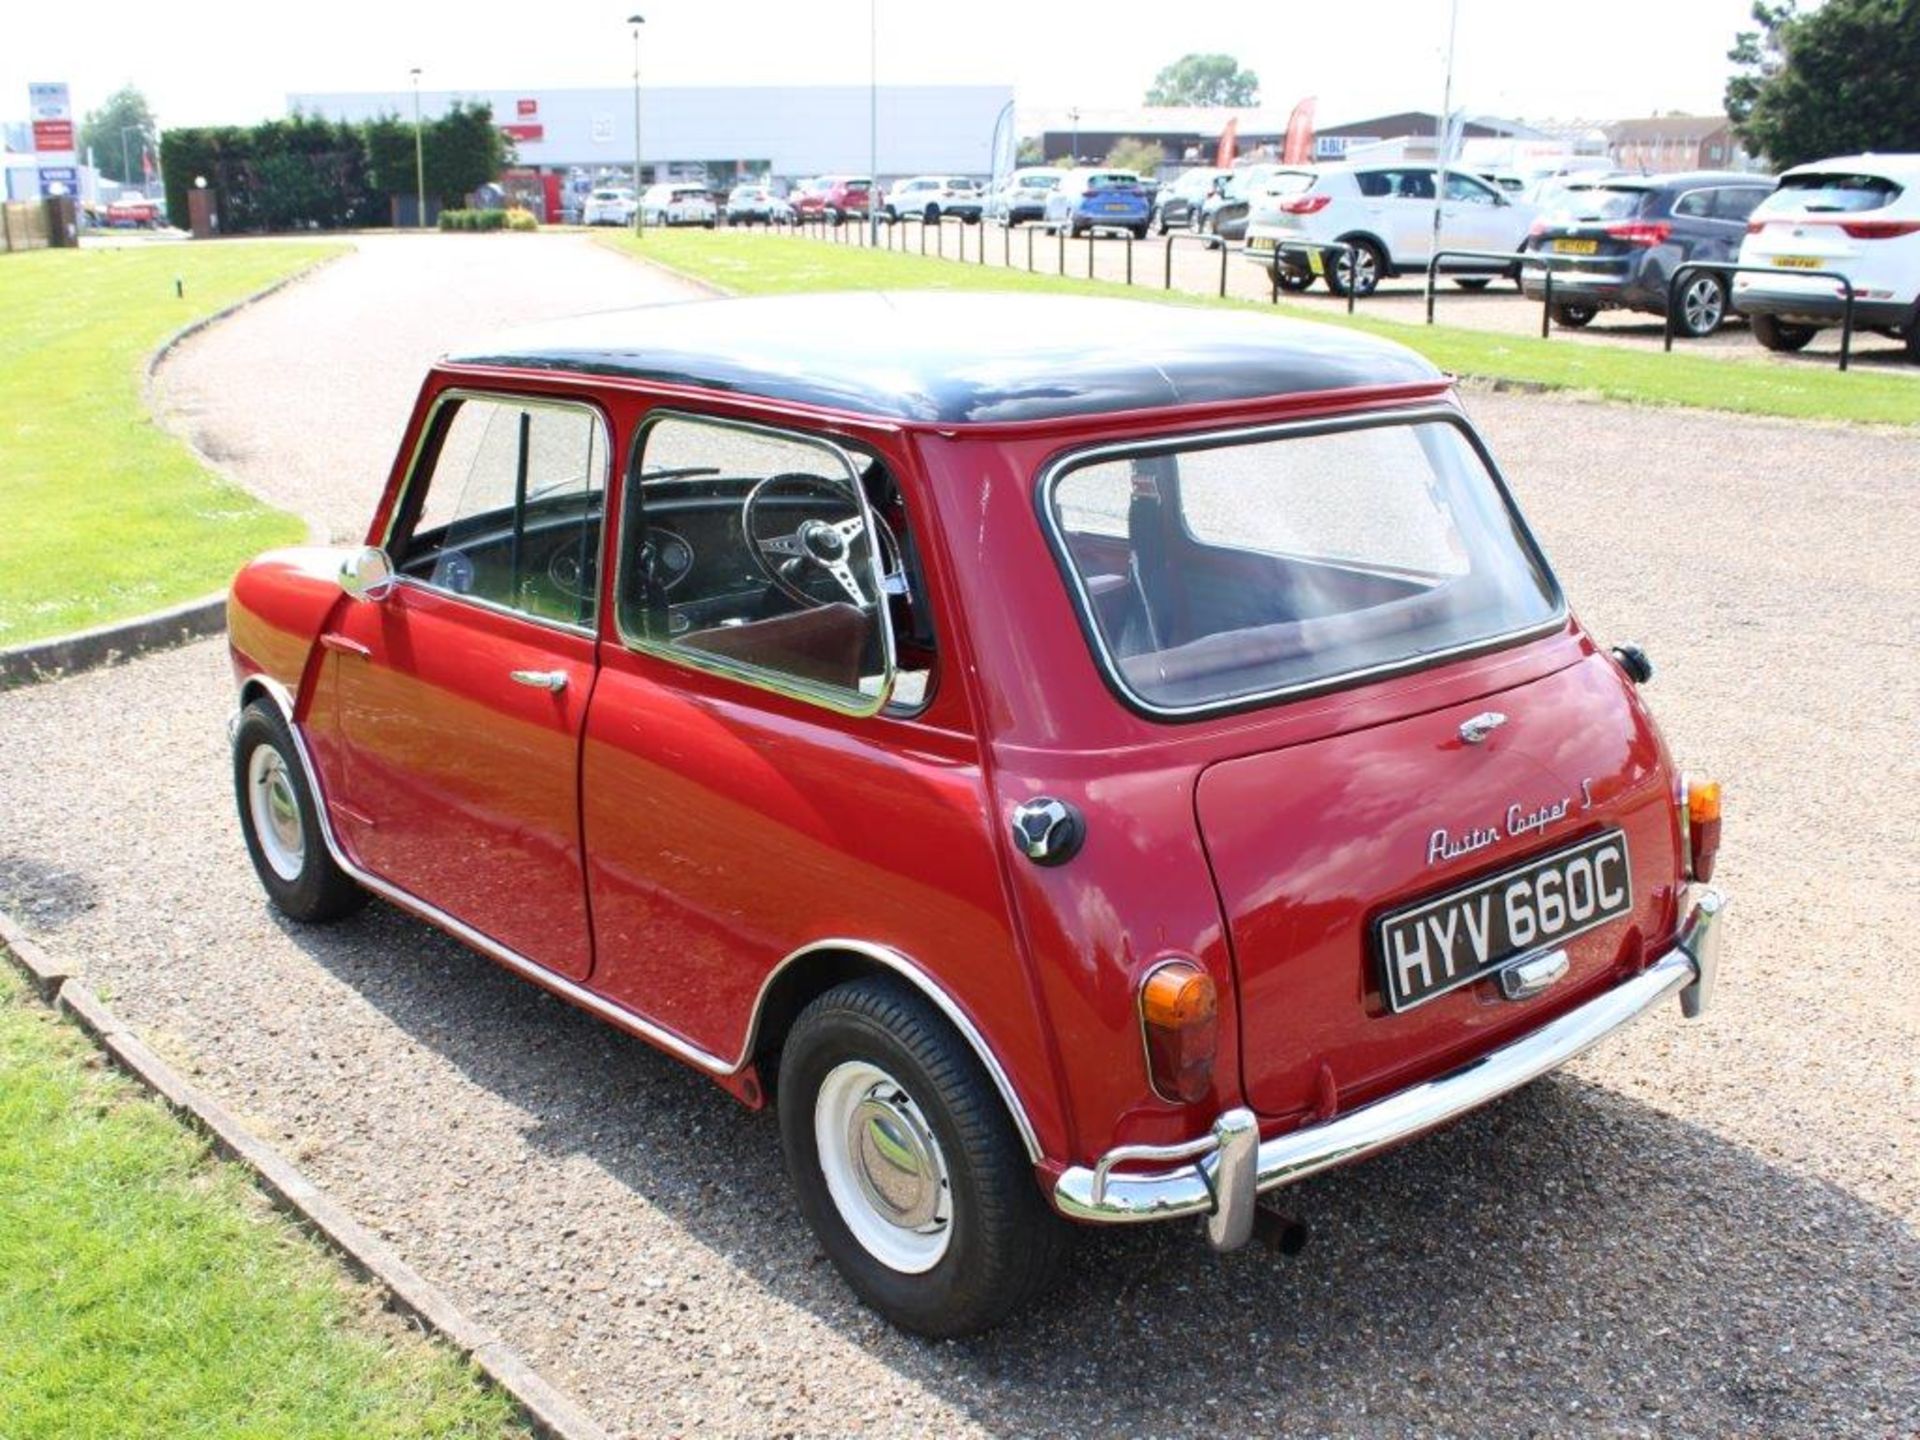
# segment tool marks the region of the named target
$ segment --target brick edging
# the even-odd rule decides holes
[[[43,1000],[75,1021],[118,1066],[207,1137],[220,1155],[247,1168],[271,1201],[342,1257],[352,1272],[380,1286],[392,1307],[459,1351],[514,1403],[534,1431],[548,1440],[609,1440],[608,1434],[574,1401],[551,1385],[497,1333],[471,1318],[266,1142],[250,1132],[232,1112],[190,1082],[140,1040],[93,992],[29,937],[5,911],[0,911],[0,953],[13,961]]]

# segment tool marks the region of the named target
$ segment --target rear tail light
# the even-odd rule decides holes
[[[1653,222],[1635,221],[1610,224],[1605,227],[1605,233],[1611,237],[1636,245],[1653,246],[1666,243],[1671,234],[1672,228],[1668,222]]]
[[[1548,222],[1543,218],[1536,218],[1529,227],[1529,235],[1535,237],[1544,235],[1548,228]]]
[[[1768,222],[1761,220],[1750,220],[1746,226],[1746,233],[1750,235],[1757,235],[1764,231]]]
[[[1920,233],[1920,220],[1901,221],[1897,220],[1880,220],[1876,221],[1841,222],[1841,228],[1851,238],[1864,240],[1897,238]]]
[[[1194,961],[1170,960],[1155,967],[1140,986],[1139,1005],[1150,1080],[1154,1091],[1164,1099],[1188,1104],[1204,1100],[1210,1093],[1218,1036],[1217,993],[1212,977]]]
[[[1298,215],[1311,215],[1323,209],[1331,202],[1330,194],[1308,194],[1285,201],[1279,208],[1282,213]]]
[[[1683,836],[1687,853],[1687,876],[1694,881],[1705,882],[1712,879],[1721,833],[1721,787],[1719,782],[1686,775],[1679,786]]]

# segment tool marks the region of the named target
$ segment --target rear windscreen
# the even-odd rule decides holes
[[[1596,186],[1570,193],[1563,202],[1564,210],[1577,217],[1608,220],[1629,219],[1641,214],[1651,198],[1652,192],[1642,187]]]
[[[1890,180],[1876,175],[1807,173],[1782,177],[1778,187],[1753,213],[1758,216],[1786,211],[1802,211],[1814,213],[1847,213],[1878,209],[1890,204],[1902,194],[1902,188]]]
[[[1068,461],[1052,475],[1044,492],[1056,546],[1103,664],[1122,691],[1156,713],[1192,712],[1411,667],[1551,626],[1561,613],[1558,589],[1500,485],[1463,427],[1444,417],[1314,432],[1286,432],[1211,442],[1181,441]]]

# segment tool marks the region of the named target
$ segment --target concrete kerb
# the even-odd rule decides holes
[[[42,998],[80,1026],[119,1067],[208,1137],[218,1154],[247,1168],[269,1199],[342,1257],[351,1271],[381,1288],[390,1307],[461,1352],[496,1387],[509,1397],[535,1432],[549,1440],[610,1440],[577,1403],[551,1385],[498,1334],[467,1315],[274,1149],[246,1128],[238,1117],[190,1082],[130,1031],[98,996],[31,940],[5,911],[0,911],[0,953],[15,964]]]
[[[221,632],[225,626],[225,591],[73,634],[0,649],[0,691],[96,668]],[[141,397],[151,419],[164,423],[152,408],[152,388],[159,365],[185,340],[309,276],[340,257],[326,256],[243,299],[177,329],[148,357],[142,370]],[[189,448],[201,464],[242,489],[237,479],[178,427],[166,423],[165,428]],[[307,521],[310,542],[318,543],[324,538],[315,522]]]

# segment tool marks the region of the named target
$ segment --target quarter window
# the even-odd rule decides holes
[[[522,399],[463,397],[444,404],[437,414],[431,464],[413,476],[406,520],[392,545],[397,571],[428,585],[552,622],[592,628],[597,614],[597,578],[607,457],[606,432],[597,412],[579,405]]]
[[[913,558],[893,482],[876,458],[852,448],[789,432],[682,416],[664,416],[645,427],[627,483],[618,573],[620,630],[629,642],[699,668],[717,669],[851,713],[871,713],[886,705],[915,710],[925,697],[930,676],[932,633],[918,622]],[[900,618],[905,652],[897,668],[893,617]]]

